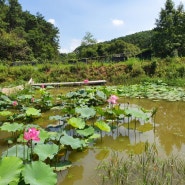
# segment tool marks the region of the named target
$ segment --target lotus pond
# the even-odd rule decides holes
[[[153,84],[147,83],[139,85],[110,87],[110,86],[66,88],[55,89],[51,87],[43,88],[27,88],[23,91],[13,95],[8,96],[2,93],[0,97],[0,142],[1,146],[0,151],[2,155],[0,165],[1,184],[6,185],[10,183],[18,184],[49,185],[55,184],[62,185],[87,185],[101,184],[101,179],[96,169],[99,164],[104,160],[109,159],[111,155],[115,151],[122,155],[135,154],[142,154],[146,142],[152,143],[156,143],[159,150],[157,155],[164,157],[173,154],[184,156],[185,152],[185,92],[183,88],[170,87],[160,81],[159,83]],[[119,98],[111,100],[114,96]]]

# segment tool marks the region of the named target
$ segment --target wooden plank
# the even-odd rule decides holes
[[[44,83],[35,83],[29,84],[32,86],[43,86],[41,85],[48,86],[65,86],[72,85],[70,86],[85,85],[102,85],[106,83],[106,80],[97,80],[95,81],[88,81],[88,83],[84,83],[83,81],[81,82],[58,82]]]

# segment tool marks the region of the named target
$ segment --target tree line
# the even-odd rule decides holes
[[[169,57],[174,57],[178,56],[181,57],[185,56],[185,13],[184,8],[182,2],[175,8],[175,3],[171,0],[166,0],[164,7],[165,8],[161,8],[158,19],[156,19],[155,28],[147,31],[143,31],[122,37],[117,38],[110,41],[99,43],[94,43],[95,40],[92,39],[92,35],[87,34],[88,38],[85,36],[86,42],[82,45],[75,49],[75,56],[73,52],[73,57],[81,58],[85,58],[101,56],[106,56],[117,53],[125,56],[125,58],[134,57],[136,56],[140,58],[149,59],[153,56],[154,57],[164,58]],[[88,42],[92,40],[94,42]]]
[[[73,52],[67,54],[59,53],[59,29],[52,24],[46,21],[40,13],[33,15],[28,11],[23,11],[21,6],[17,0],[0,0],[0,61],[32,61],[36,62],[53,61],[60,58],[61,61],[72,60],[77,60],[85,58],[97,58],[111,56],[118,54],[125,59],[132,57],[137,57],[145,59],[150,59],[152,56],[162,58],[178,56],[181,57],[185,56],[185,12],[182,2],[176,7],[174,2],[171,0],[166,0],[164,6],[159,13],[159,17],[156,20],[155,28],[151,30],[143,31],[114,39],[109,41],[98,43],[91,33],[87,32],[82,41],[80,46],[76,48]]]

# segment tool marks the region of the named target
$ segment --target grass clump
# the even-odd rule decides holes
[[[99,164],[98,169],[99,175],[101,176],[103,185],[134,185],[132,184],[139,185],[177,185],[175,184],[181,185],[185,184],[185,162],[183,159],[176,156],[172,156],[165,158],[160,158],[155,144],[149,144],[148,141],[145,145],[145,148],[142,154],[137,155],[131,154],[124,158],[119,156],[119,154],[115,152],[113,153],[108,161],[104,161]]]

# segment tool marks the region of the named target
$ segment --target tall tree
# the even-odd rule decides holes
[[[96,39],[94,37],[90,32],[86,32],[86,33],[82,40],[81,45],[84,46],[85,46],[97,43]]]
[[[165,8],[161,10],[159,17],[160,18],[156,20],[156,27],[154,30],[154,35],[152,39],[152,44],[155,57],[156,56],[161,57],[165,57],[169,56],[174,57],[172,56],[177,56],[181,53],[182,55],[182,46],[183,42],[181,42],[182,36],[183,34],[184,36],[185,23],[183,6],[181,3],[176,10],[175,7],[173,0],[167,0],[165,4]]]
[[[18,1],[19,0],[9,0],[9,8],[7,14],[6,20],[9,24],[8,29],[9,32],[18,27],[22,27],[24,23],[24,19],[22,19],[22,8]]]

